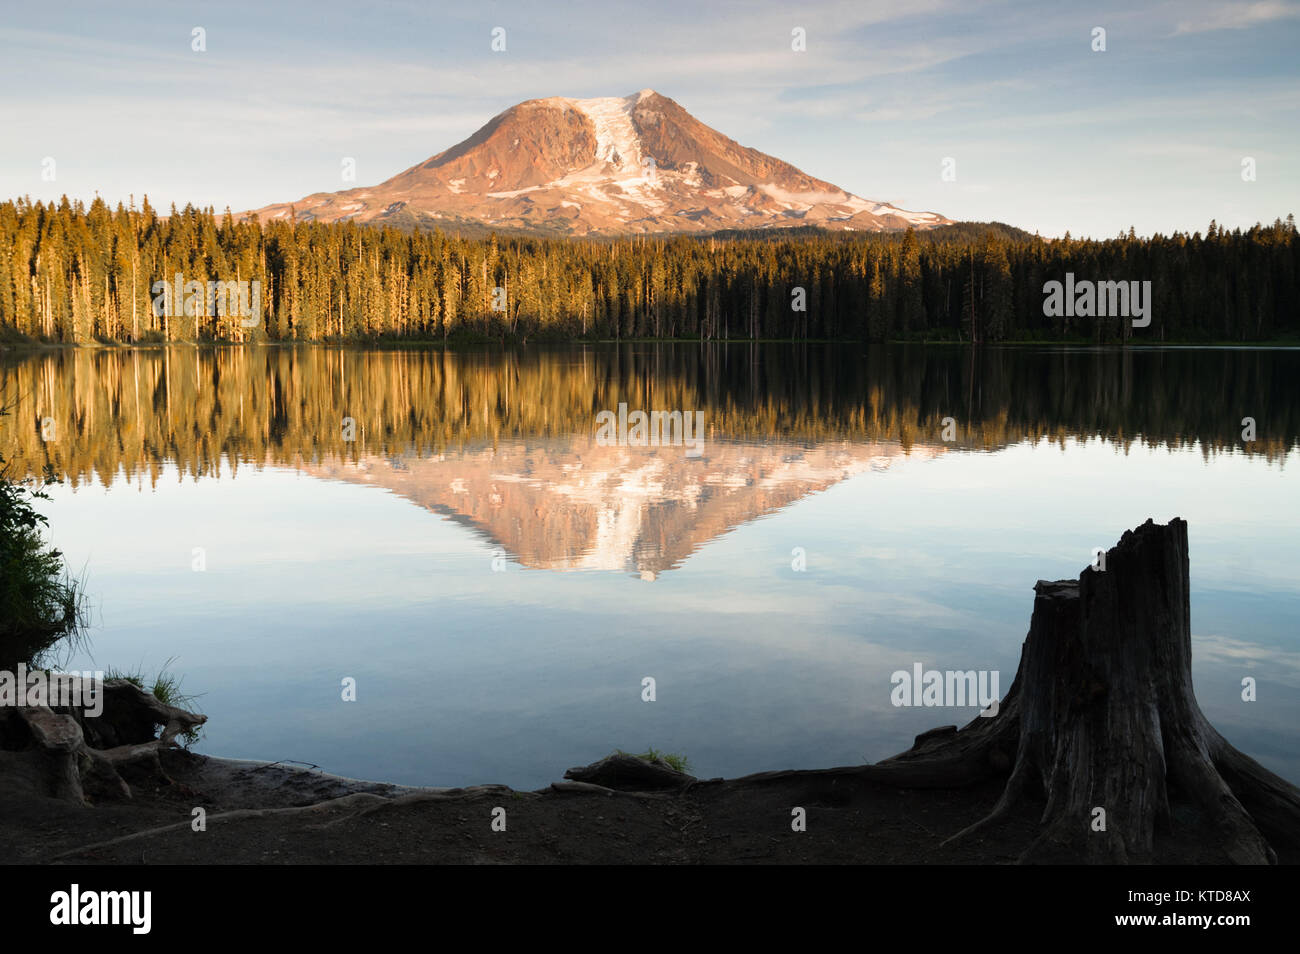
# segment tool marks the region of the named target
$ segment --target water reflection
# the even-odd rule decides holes
[[[650,580],[677,566],[710,539],[865,471],[886,469],[904,453],[898,444],[831,441],[805,445],[778,439],[765,444],[732,441],[707,443],[699,456],[689,456],[679,448],[601,446],[591,438],[575,436],[538,442],[503,441],[495,447],[426,457],[388,458],[367,455],[356,461],[332,461],[303,467],[310,475],[385,488],[415,503],[465,525],[526,567],[553,570],[622,570]],[[928,457],[942,452],[941,448],[913,447],[912,457]]]
[[[1282,463],[1300,436],[1300,350],[1069,350],[676,344],[513,351],[373,350],[323,347],[87,349],[9,355],[0,362],[5,399],[15,412],[0,422],[11,468],[35,474],[48,467],[73,485],[110,482],[117,473],[153,485],[168,461],[190,476],[210,476],[248,464],[293,466],[312,476],[382,487],[470,527],[521,564],[534,568],[623,570],[652,580],[716,536],[864,471],[885,469],[898,459],[1004,447],[1025,440],[1101,437],[1126,448],[1136,441],[1179,447],[1197,444],[1206,455],[1231,449]],[[706,423],[706,446],[697,457],[678,447],[603,446],[595,440],[597,415],[622,403],[635,408],[698,411]],[[1242,442],[1242,417],[1257,419],[1258,440]]]
[[[207,475],[227,466],[387,456],[401,459],[496,444],[506,438],[594,436],[596,415],[623,402],[634,408],[703,411],[710,440],[855,441],[937,446],[944,417],[956,424],[954,447],[993,449],[1025,439],[1099,436],[1125,445],[1136,440],[1179,447],[1198,441],[1210,452],[1230,447],[1279,460],[1300,440],[1300,349],[1037,350],[894,347],[680,344],[589,346],[551,350],[463,352],[417,349],[391,351],[318,347],[86,349],[0,354],[0,388],[16,412],[2,422],[4,446],[16,464],[34,473],[48,464],[73,482],[107,481],[120,470],[155,481],[164,461],[174,460],[186,474]],[[1258,419],[1258,441],[1243,445],[1241,417]]]
[[[541,784],[618,746],[685,751],[706,775],[840,764],[892,755],[935,724],[974,716],[892,707],[890,673],[920,661],[930,668],[1016,671],[1036,579],[1076,576],[1092,551],[1148,517],[1189,519],[1196,690],[1207,715],[1235,744],[1291,779],[1299,777],[1295,631],[1300,601],[1291,456],[1300,433],[1300,351],[1130,351],[637,345],[480,353],[299,347],[58,351],[0,356],[3,392],[15,411],[0,421],[0,448],[17,470],[35,473],[48,464],[68,482],[47,502],[56,540],[74,571],[85,567],[98,609],[93,642],[67,664],[159,667],[173,658],[211,717],[204,752],[312,762],[339,773],[419,784]],[[604,446],[596,441],[596,415],[619,406],[702,411],[708,433],[698,458],[682,447]],[[338,705],[341,675],[363,679],[365,706]],[[643,705],[639,680],[655,674],[666,704]],[[1242,676],[1259,676],[1259,702],[1241,702]],[[1258,442],[1240,441],[1245,416],[1257,419]],[[206,572],[192,572],[193,547],[205,549]],[[534,571],[492,572],[499,558]]]

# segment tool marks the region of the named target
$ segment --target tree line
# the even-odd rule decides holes
[[[65,198],[57,204],[21,199],[0,204],[0,337],[58,342],[437,340],[493,339],[920,340],[991,342],[1012,340],[1259,341],[1294,336],[1300,329],[1300,241],[1293,217],[1241,231],[1211,226],[1203,233],[1045,240],[1005,226],[964,224],[921,233],[834,233],[813,231],[721,234],[707,237],[539,238],[515,235],[476,237],[335,223],[241,220],[188,206],[161,216],[149,203],[111,208],[98,197],[88,206]],[[1151,326],[1135,329],[1124,316],[1044,315],[1044,285],[1069,273],[1092,282],[1151,282]],[[211,283],[257,283],[255,321],[225,301],[213,308]],[[200,297],[186,309],[191,287]]]

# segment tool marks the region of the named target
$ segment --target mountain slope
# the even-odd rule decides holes
[[[263,221],[293,217],[300,221],[340,221],[452,227],[462,223],[569,234],[694,232],[815,225],[826,229],[875,231],[947,224],[950,220],[931,212],[909,212],[885,203],[863,199],[761,152],[743,146],[695,119],[674,101],[649,89],[629,96],[579,100],[554,97],[527,101],[500,113],[468,139],[373,187],[314,194],[296,202],[271,205],[255,212]]]

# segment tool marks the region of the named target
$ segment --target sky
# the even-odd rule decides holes
[[[133,2],[0,0],[0,198],[149,200],[164,212],[172,203],[244,210],[324,191],[378,183],[466,138],[495,115],[522,100],[552,96],[621,96],[652,87],[718,131],[861,196],[960,220],[1001,221],[1048,236],[1203,231],[1210,220],[1243,228],[1300,211],[1300,0],[1141,3],[955,2],[936,0],[817,2],[410,2]],[[355,159],[356,182],[342,181],[343,158]],[[504,29],[505,50],[492,50],[494,29]],[[804,31],[806,50],[792,50],[795,29]],[[1253,160],[1254,180],[1242,175],[1245,160]]]

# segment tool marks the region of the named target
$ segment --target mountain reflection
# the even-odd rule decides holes
[[[900,445],[832,441],[806,446],[778,440],[767,444],[728,442],[707,444],[699,457],[686,456],[680,448],[601,447],[593,439],[575,436],[538,442],[508,441],[487,449],[422,458],[363,457],[359,462],[335,461],[304,467],[309,474],[386,488],[412,502],[465,524],[528,567],[556,570],[618,570],[636,573],[648,581],[677,566],[706,541],[865,470],[883,470],[904,456]],[[913,448],[911,456],[929,456],[942,451],[932,448]]]
[[[0,393],[11,414],[0,418],[0,447],[12,474],[51,472],[73,484],[108,483],[123,472],[134,482],[154,484],[168,463],[195,479],[246,466],[290,466],[313,476],[379,486],[473,528],[527,567],[618,570],[655,578],[714,537],[862,472],[955,450],[990,451],[1025,440],[1097,437],[1125,448],[1133,441],[1177,447],[1198,443],[1204,454],[1238,450],[1282,463],[1300,436],[1300,350],[1067,350],[765,345],[633,344],[544,349],[463,351],[316,347],[81,349],[0,355]],[[706,439],[697,457],[682,447],[601,446],[595,439],[597,414],[625,402],[633,409],[702,412]],[[1257,441],[1242,443],[1242,418],[1257,420]]]

